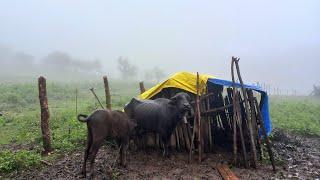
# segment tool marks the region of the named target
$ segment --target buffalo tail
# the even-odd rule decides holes
[[[88,115],[80,114],[77,116],[77,119],[81,122],[87,122],[89,120]]]

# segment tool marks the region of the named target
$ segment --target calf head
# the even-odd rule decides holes
[[[189,95],[187,93],[181,92],[179,93],[178,93],[174,96],[171,98],[171,104],[174,104],[178,109],[178,111],[183,115],[181,116],[185,116],[186,113],[191,110],[191,106],[190,103],[191,99]]]

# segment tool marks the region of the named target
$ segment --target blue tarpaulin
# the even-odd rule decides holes
[[[262,103],[261,109],[261,113],[263,117],[264,124],[268,135],[270,135],[270,134],[272,130],[272,126],[271,119],[269,113],[269,103],[268,96],[267,92],[262,90],[262,88],[254,85],[248,85],[244,84],[244,86],[245,88],[254,90],[259,92],[260,94],[261,92],[261,101],[262,99],[261,105]],[[230,87],[234,86],[232,81],[223,80],[214,78],[209,78],[207,82],[207,83],[211,83],[225,86]],[[241,84],[239,83],[235,83],[235,87],[241,88]]]

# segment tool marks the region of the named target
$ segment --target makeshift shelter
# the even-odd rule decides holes
[[[197,89],[197,84],[196,86],[197,76],[195,73],[185,72],[178,72],[170,77],[166,80],[160,83],[149,89],[143,93],[138,97],[141,99],[153,99],[160,93],[167,88],[175,88],[183,90],[191,93],[196,95]],[[263,116],[264,124],[268,134],[270,134],[272,130],[272,125],[269,113],[269,100],[267,92],[261,89],[261,87],[253,85],[248,85],[244,84],[245,88],[251,90],[258,92],[261,96],[261,100],[260,104],[262,116]],[[224,80],[215,77],[215,76],[199,74],[199,78],[200,90],[200,94],[203,94],[208,86],[212,86],[217,85],[229,88],[233,86],[232,81]],[[235,83],[235,88],[241,88],[241,84]]]
[[[248,167],[247,153],[254,156],[253,160],[254,168],[256,163],[256,150],[260,153],[261,158],[262,148],[260,139],[263,135],[261,130],[263,125],[265,134],[271,134],[272,126],[269,114],[268,94],[259,87],[254,85],[247,85],[217,78],[214,76],[201,74],[197,76],[195,73],[183,72],[178,72],[166,80],[156,85],[143,93],[138,97],[141,99],[155,99],[161,97],[169,98],[182,91],[189,93],[193,100],[194,110],[188,117],[188,124],[182,123],[178,125],[171,138],[171,146],[180,151],[189,150],[190,154],[195,151],[208,153],[217,151],[221,147],[225,151],[234,151],[235,161]],[[158,147],[163,146],[157,134],[149,135],[145,144]],[[244,102],[244,95],[238,90],[242,87],[245,88],[250,101],[250,108],[245,107]],[[235,120],[234,111],[235,106],[238,108],[237,114],[239,118]],[[196,113],[200,113],[199,114],[200,119],[198,127],[196,121]],[[242,160],[238,155],[239,152],[244,155]],[[198,112],[196,109],[197,104],[199,105]],[[238,95],[232,95],[235,91]],[[234,133],[239,130],[240,133]],[[237,101],[233,101],[235,97]],[[248,140],[252,137],[252,141]],[[232,102],[237,102],[236,105]]]

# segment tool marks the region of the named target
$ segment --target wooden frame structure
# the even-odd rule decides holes
[[[207,85],[206,92],[199,92],[199,75],[197,72],[197,94],[188,93],[193,99],[192,103],[194,107],[194,112],[187,117],[189,124],[179,123],[171,138],[171,147],[179,151],[189,151],[189,162],[192,160],[192,156],[196,151],[198,155],[198,161],[201,162],[203,152],[207,153],[216,151],[216,146],[223,146],[225,150],[229,150],[233,152],[233,164],[237,166],[243,165],[246,168],[252,167],[257,168],[258,156],[261,161],[261,149],[264,143],[261,142],[262,138],[266,141],[266,146],[274,172],[275,170],[274,160],[269,139],[264,124],[263,117],[260,111],[259,94],[254,92],[250,89],[246,89],[243,83],[238,62],[239,58],[232,57],[231,66],[231,74],[233,83],[233,87],[225,87],[221,85]],[[153,98],[164,97],[169,98],[184,90],[173,88],[165,88]],[[147,146],[163,147],[157,135],[149,135]],[[242,88],[235,88],[235,78],[234,67],[236,67],[236,72]]]

